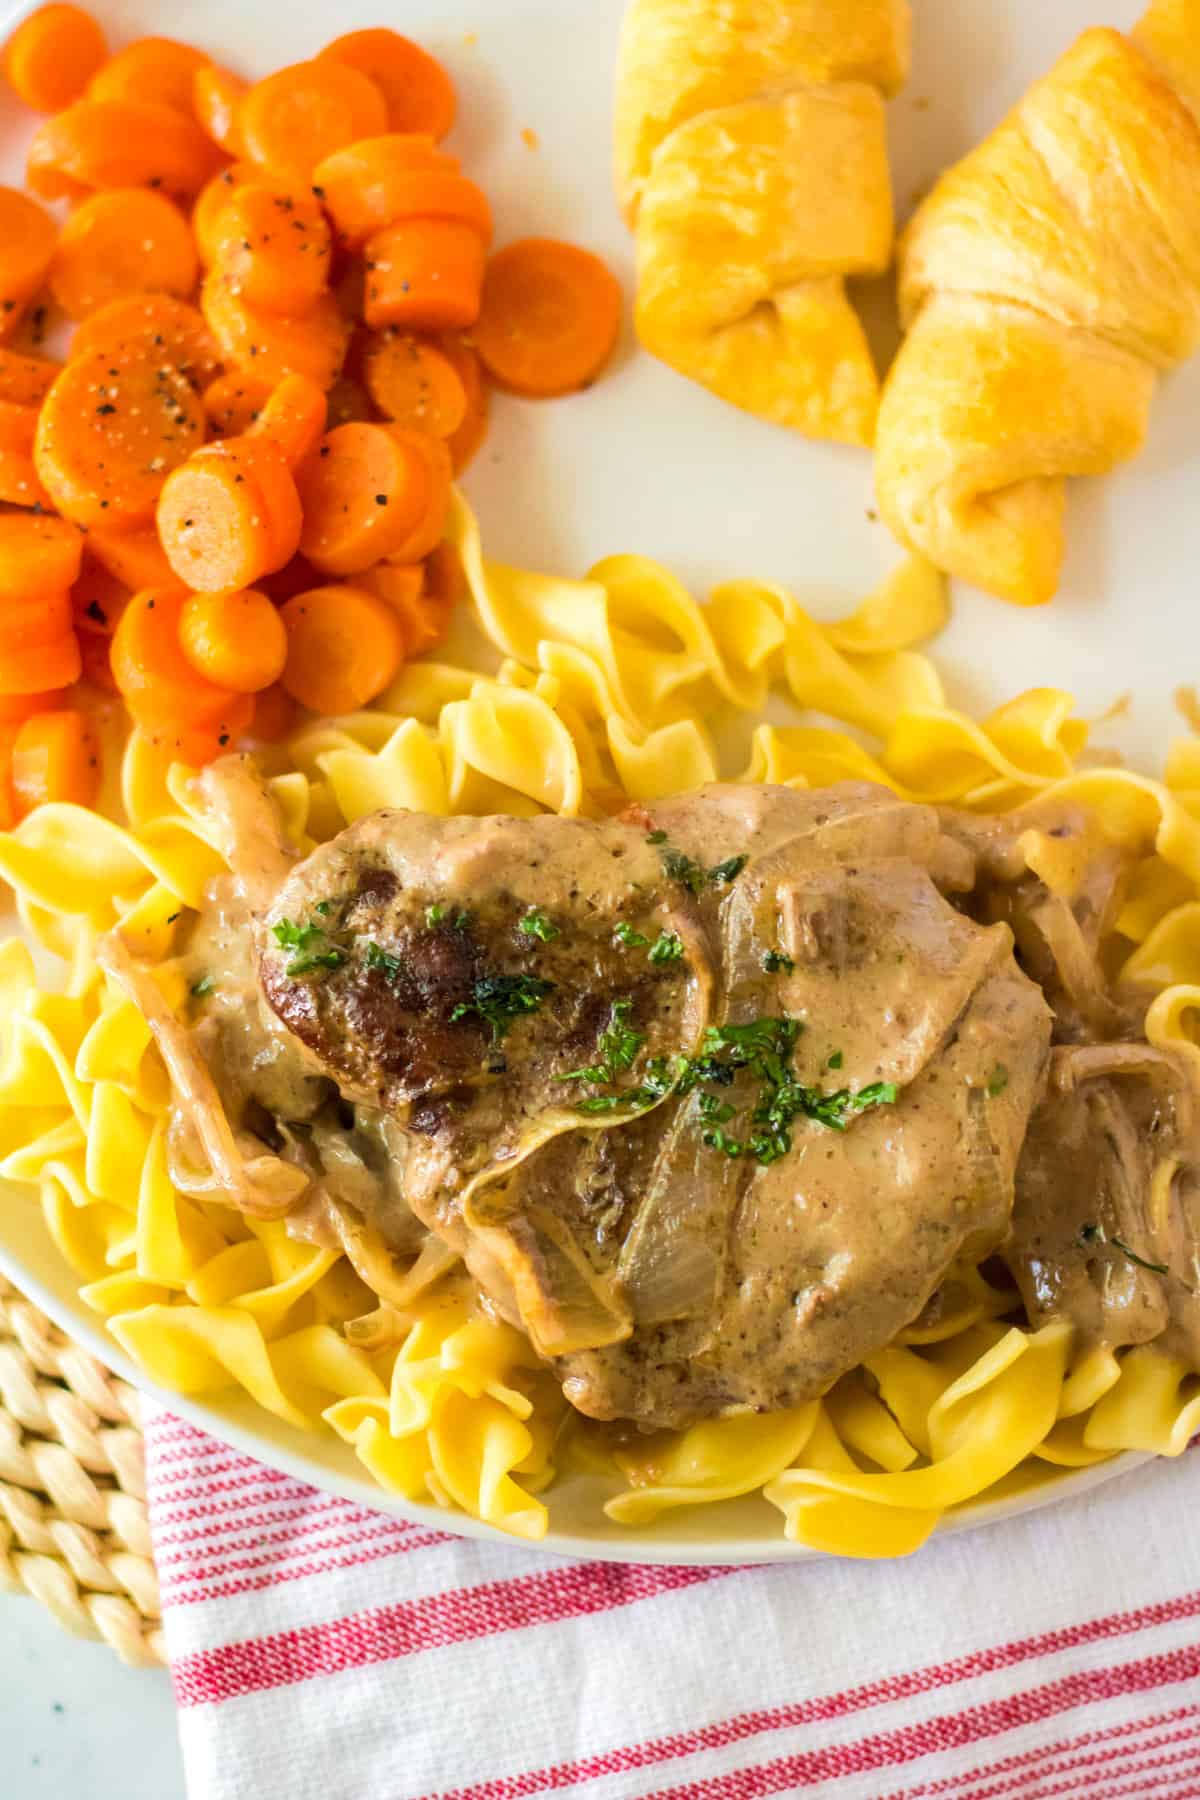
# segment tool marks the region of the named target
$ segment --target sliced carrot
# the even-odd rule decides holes
[[[68,802],[87,807],[95,804],[100,782],[100,749],[92,724],[76,709],[39,712],[24,721],[17,733],[12,747],[12,783],[18,811],[22,815],[37,805],[50,802]]]
[[[391,555],[400,563],[412,563],[423,559],[433,550],[444,534],[450,502],[453,470],[448,446],[428,433],[399,425],[390,425],[389,429],[393,436],[419,457],[424,464],[428,481],[428,499],[424,515]]]
[[[283,687],[298,703],[319,714],[332,715],[358,710],[391,682],[403,658],[403,636],[400,624],[389,606],[375,595],[353,586],[329,585],[297,595],[283,606],[281,614],[288,639],[287,662],[282,678]]]
[[[194,72],[191,93],[192,110],[198,122],[207,134],[222,150],[235,157],[242,156],[242,143],[237,117],[241,100],[249,90],[249,84],[228,70],[213,63],[207,63]]]
[[[218,248],[218,221],[238,187],[248,182],[264,180],[263,174],[247,161],[237,161],[222,169],[207,182],[196,199],[192,212],[192,227],[200,259],[207,269],[215,262]]]
[[[361,585],[387,603],[396,616],[401,626],[406,660],[421,654],[438,642],[446,632],[440,603],[425,599],[425,564],[403,564],[384,560],[356,578]]]
[[[45,692],[4,695],[0,695],[0,722],[5,726],[15,726],[36,713],[58,709],[66,697],[65,689]]]
[[[281,567],[296,553],[301,531],[301,511],[296,486],[281,451],[266,438],[249,435],[208,444],[169,477],[163,488],[157,511],[158,536],[176,578],[195,592],[211,592],[249,588],[264,574]]]
[[[321,575],[304,556],[297,554],[278,570],[266,575],[258,585],[277,606],[296,594],[321,584]]]
[[[363,355],[363,373],[368,391],[377,408],[390,419],[445,439],[451,438],[463,423],[467,410],[467,393],[452,362],[438,348],[409,334],[392,329],[376,335]]]
[[[71,611],[82,659],[82,678],[96,686],[115,691],[110,659],[110,642],[131,595],[128,587],[115,578],[89,551],[85,555],[81,573],[71,590]]]
[[[53,503],[36,470],[34,459],[34,445],[39,416],[37,407],[0,400],[0,500],[16,506],[53,508]]]
[[[130,351],[118,359],[94,352],[70,360],[47,393],[38,420],[33,456],[38,473],[59,511],[80,524],[118,530],[134,528],[151,520],[163,480],[202,442],[204,421],[199,398],[183,373],[159,354]]]
[[[466,573],[461,556],[456,546],[448,540],[441,540],[424,560],[426,595],[448,613],[466,597],[467,591]]]
[[[209,64],[210,59],[195,47],[164,36],[148,36],[132,41],[114,54],[95,75],[88,86],[88,97],[95,100],[144,100],[166,105],[192,117],[193,83],[198,72]]]
[[[0,348],[0,399],[23,406],[37,406],[49,388],[62,365],[48,358],[22,354],[10,349]]]
[[[329,58],[358,69],[373,79],[384,99],[390,131],[427,134],[438,141],[453,127],[456,111],[456,96],[452,80],[443,66],[417,44],[388,28],[368,28],[342,35],[321,51],[321,59]]]
[[[509,245],[490,260],[484,282],[482,309],[471,338],[490,376],[501,386],[528,397],[553,397],[585,387],[598,375],[614,349],[620,325],[622,298],[619,284],[601,259],[576,246],[549,239],[529,238]]]
[[[290,468],[294,470],[311,456],[318,446],[326,428],[327,408],[324,392],[306,376],[292,373],[282,379],[265,401],[252,428],[254,433],[266,436],[279,448]]]
[[[442,333],[436,341],[440,350],[452,364],[463,386],[466,398],[466,411],[462,423],[447,440],[455,475],[462,472],[480,447],[486,435],[489,421],[490,399],[480,359],[460,333]]]
[[[128,591],[137,592],[147,588],[172,587],[176,579],[161,547],[155,527],[151,525],[118,532],[91,527],[87,539],[89,553],[118,582]]]
[[[167,193],[194,196],[215,171],[221,153],[192,118],[161,102],[136,99],[93,100],[84,98],[43,123],[35,134],[27,154],[26,177],[29,187],[44,198],[77,198],[87,190],[141,186],[162,188]]]
[[[71,358],[94,353],[116,361],[129,354],[158,357],[178,368],[193,386],[204,386],[215,378],[221,365],[219,350],[198,308],[170,294],[134,294],[113,301],[93,313],[75,330],[70,347]]]
[[[184,655],[197,672],[215,684],[238,693],[256,693],[280,679],[287,657],[287,636],[279,611],[264,593],[253,589],[218,593],[192,594],[181,613],[180,640]]]
[[[247,156],[278,177],[308,184],[315,164],[334,151],[361,138],[379,135],[387,129],[386,109],[380,91],[365,73],[344,64],[326,60],[300,63],[283,68],[252,87],[239,108],[239,124]]]
[[[486,242],[472,225],[446,218],[419,218],[394,224],[373,235],[365,244],[366,276],[363,309],[364,321],[373,328],[395,325],[421,331],[457,330],[473,324],[479,315],[486,258]]]
[[[13,650],[31,648],[43,648],[64,636],[72,627],[72,610],[70,590],[60,589],[8,597],[0,609],[0,660],[7,667]],[[31,691],[36,687],[51,684],[24,682],[16,691]]]
[[[236,188],[215,222],[216,266],[224,274],[232,291],[240,295],[249,306],[271,313],[300,314],[309,310],[325,292],[329,276],[331,245],[329,226],[319,203],[308,191],[282,188],[277,184],[253,183]]]
[[[233,293],[224,277],[216,269],[208,274],[201,288],[201,309],[226,358],[275,385],[286,373],[303,373],[324,390],[331,386],[339,374],[349,338],[349,327],[332,295],[326,292],[308,312],[298,316],[265,313],[249,305],[242,296]]]
[[[255,706],[251,734],[257,739],[270,743],[277,742],[287,736],[294,728],[297,718],[296,704],[280,683],[276,683],[255,695]]]
[[[162,194],[143,188],[122,188],[94,194],[80,204],[63,225],[50,273],[50,293],[70,318],[82,319],[113,301],[137,294],[165,293],[182,299],[192,291],[198,275],[198,261],[189,224],[176,206]]]
[[[0,187],[0,338],[5,337],[17,323],[26,304],[45,281],[54,256],[56,229],[53,221],[40,206],[20,192],[9,187]]]
[[[148,721],[164,726],[212,725],[248,715],[239,697],[202,677],[185,657],[180,640],[180,626],[188,596],[176,589],[143,591],[131,599],[115,632],[112,645],[112,669],[118,687],[138,722]]]
[[[246,370],[237,370],[213,380],[204,390],[203,405],[213,431],[219,437],[242,435],[252,429],[275,388],[270,382]]]
[[[4,74],[20,98],[35,111],[56,112],[79,98],[107,55],[107,44],[101,26],[88,12],[72,4],[46,4],[36,10],[15,29],[3,51]]]
[[[0,695],[24,694],[72,686],[80,677],[82,664],[78,638],[68,622],[64,629],[51,636],[11,635],[7,632],[0,638]]]
[[[433,466],[419,435],[372,423],[347,423],[324,435],[317,453],[297,473],[304,522],[300,547],[309,560],[323,572],[341,575],[361,572],[383,557],[397,554],[426,523],[439,502],[439,493]]]
[[[405,212],[405,198],[411,196],[411,178],[415,173],[436,172],[455,177],[459,170],[458,159],[440,153],[429,136],[391,134],[357,141],[321,160],[312,171],[314,191],[328,210],[341,242],[351,249],[359,249],[372,234],[391,223]]]
[[[327,394],[327,420],[330,428],[349,422],[370,420],[375,416],[369,397],[359,381],[350,375],[343,373],[334,384]]]
[[[46,515],[23,513],[0,514],[0,603],[37,597],[43,594],[61,592],[71,587],[79,577],[83,547],[82,535],[65,520]]]
[[[19,727],[19,720],[5,721],[0,716],[0,830],[10,831],[18,821],[17,805],[11,782],[11,752]]]

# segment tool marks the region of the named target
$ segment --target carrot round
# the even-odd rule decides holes
[[[97,100],[144,100],[166,105],[191,116],[194,78],[211,60],[202,52],[185,43],[164,36],[148,36],[133,41],[114,54],[93,77],[88,87],[88,97]]]
[[[39,712],[57,710],[66,697],[63,689],[49,692],[0,695],[0,725],[16,727],[21,722]]]
[[[37,9],[16,28],[2,52],[4,73],[21,100],[36,111],[53,113],[77,100],[107,56],[106,38],[98,22],[82,8],[68,4],[48,4]]]
[[[63,225],[50,272],[50,289],[59,306],[73,319],[81,319],[111,302],[131,295],[157,292],[183,298],[195,287],[199,263],[188,223],[175,205],[160,193],[141,187],[98,192],[81,203]]]
[[[404,656],[402,626],[386,603],[375,595],[353,586],[329,585],[296,595],[280,609],[287,636],[287,660],[282,679],[284,688],[297,702],[318,714],[332,715],[357,710],[383,690],[392,680]]]
[[[201,287],[201,305],[204,316],[226,358],[274,385],[288,373],[303,373],[324,390],[331,386],[340,372],[349,337],[349,326],[331,293],[325,292],[308,312],[297,315],[263,312],[232,291],[224,275],[212,269]]]
[[[85,807],[93,805],[98,794],[100,777],[100,751],[92,724],[76,709],[37,712],[22,723],[12,744],[12,784],[19,815],[47,802],[68,802]]]
[[[479,357],[460,333],[442,333],[436,340],[438,347],[454,368],[463,386],[466,399],[466,409],[462,423],[446,441],[451,455],[454,474],[459,474],[467,466],[486,436],[489,421],[490,401],[489,392]]]
[[[216,144],[229,155],[239,158],[242,154],[242,142],[237,120],[240,102],[249,89],[249,84],[228,70],[214,63],[207,63],[194,71],[191,92],[192,111],[201,127]]]
[[[8,618],[0,629],[0,695],[20,695],[69,687],[80,678],[82,664],[78,639],[71,626],[69,604],[65,608],[65,621],[53,628],[36,619],[27,624],[18,619]]]
[[[199,398],[183,373],[158,352],[130,352],[116,360],[94,352],[70,360],[45,396],[38,420],[34,448],[36,470],[58,509],[78,524],[130,530],[151,520],[163,481],[203,440],[203,416]]]
[[[215,171],[221,154],[192,118],[161,102],[137,99],[96,100],[84,98],[44,122],[37,130],[27,153],[26,174],[27,184],[41,197],[77,199],[88,190],[139,186],[156,187],[172,194],[195,195]]]
[[[211,383],[221,366],[219,350],[198,309],[172,294],[132,294],[111,302],[89,315],[77,328],[70,343],[70,357],[95,353],[115,361],[132,354],[159,358],[176,366],[195,387]]]
[[[444,67],[416,43],[388,28],[368,28],[341,35],[320,53],[321,60],[330,59],[360,70],[374,81],[384,99],[389,131],[427,134],[436,141],[444,137],[454,124],[457,99],[452,81]]]
[[[308,184],[315,164],[334,151],[361,138],[379,135],[387,128],[386,108],[378,87],[361,70],[329,59],[292,64],[254,85],[241,103],[238,121],[247,157],[281,178]]]
[[[25,195],[10,187],[0,187],[0,338],[4,337],[18,322],[25,305],[45,281],[54,256],[56,233],[54,222],[43,209]]]
[[[129,588],[117,579],[89,552],[85,557],[80,576],[71,589],[71,613],[81,655],[83,680],[108,691],[117,691],[110,660],[111,640],[130,598]]]
[[[460,329],[473,325],[479,314],[486,257],[486,242],[474,226],[455,219],[421,217],[392,224],[372,236],[365,245],[366,275],[362,317],[372,329],[393,325],[421,331]]]
[[[467,393],[452,361],[437,348],[411,335],[392,329],[373,337],[363,356],[363,375],[368,391],[377,408],[390,419],[445,439],[451,438],[462,424],[467,412]]]
[[[36,470],[34,459],[34,446],[39,417],[37,406],[0,400],[0,500],[16,506],[52,508],[53,503]]]
[[[248,161],[236,161],[219,171],[209,179],[197,197],[192,212],[191,223],[200,259],[207,269],[216,261],[218,249],[218,225],[221,216],[236,190],[245,183],[265,180],[262,173]]]
[[[203,391],[203,404],[213,432],[218,437],[237,436],[250,431],[261,415],[261,411],[275,390],[270,382],[246,370],[235,370],[213,380]]]
[[[277,742],[287,736],[295,727],[297,716],[297,705],[278,681],[255,695],[254,715],[251,728],[253,737],[269,743]]]
[[[161,547],[155,527],[150,525],[117,532],[94,527],[89,530],[87,542],[89,552],[102,567],[129,592],[138,592],[147,588],[175,586],[176,579]]]
[[[214,592],[252,587],[261,576],[284,565],[298,549],[302,514],[295,484],[281,451],[266,438],[244,436],[207,445],[167,478],[157,507],[158,536],[176,579],[195,592]]]
[[[211,743],[208,755],[217,754],[220,736],[228,742],[249,723],[254,703],[200,676],[185,656],[180,641],[180,627],[187,596],[177,589],[145,591],[134,596],[126,607],[112,641],[111,661],[114,678],[133,717],[141,727],[175,744],[186,761],[191,759],[184,748],[189,736]]]
[[[331,216],[340,240],[349,248],[358,249],[375,232],[387,226],[405,211],[404,196],[411,195],[411,187],[401,188],[417,172],[436,172],[457,177],[459,161],[438,151],[430,136],[391,134],[359,140],[321,160],[311,172],[314,190]]]
[[[279,612],[264,593],[251,589],[190,595],[183,608],[180,624],[180,642],[184,655],[197,672],[215,684],[238,693],[256,693],[280,679],[287,657],[287,635]]]
[[[554,240],[530,238],[509,245],[490,260],[484,280],[482,310],[471,337],[492,380],[511,391],[529,397],[550,397],[578,390],[594,380],[614,350],[620,324],[622,297],[618,282],[601,260],[579,247]]]
[[[0,607],[14,600],[36,599],[43,594],[62,593],[79,579],[83,546],[82,535],[65,520],[41,514],[14,513],[0,515]]]
[[[0,347],[0,399],[22,406],[38,406],[63,365],[51,359],[33,355],[26,355]]]
[[[297,477],[304,523],[299,547],[314,566],[331,575],[358,573],[383,557],[395,555],[428,520],[441,498],[432,463],[417,435],[378,424],[350,422],[327,433]]]
[[[254,182],[236,188],[214,224],[215,262],[233,291],[252,307],[272,313],[301,314],[313,307],[326,289],[329,274],[331,243],[329,227],[320,205],[309,192]]]
[[[270,393],[261,407],[251,429],[255,435],[263,435],[278,447],[289,467],[294,470],[309,458],[318,447],[326,427],[327,413],[326,399],[322,390],[308,378],[298,373],[284,377]]]

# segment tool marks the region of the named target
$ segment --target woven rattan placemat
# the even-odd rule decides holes
[[[0,1275],[0,1591],[24,1592],[43,1604],[67,1631],[107,1642],[126,1663],[145,1667],[165,1662],[156,1582],[145,1502],[143,1448],[136,1392],[73,1342]]]

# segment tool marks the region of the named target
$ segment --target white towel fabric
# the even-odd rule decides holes
[[[1200,1795],[1200,1455],[1146,1467],[1088,1495],[981,1531],[934,1541],[905,1563],[864,1564],[833,1560],[747,1570],[574,1562],[434,1531],[333,1499],[241,1455],[163,1412],[146,1421],[151,1514],[191,1800],[517,1800],[549,1794],[580,1800],[744,1800],[785,1793],[836,1800],[1181,1800]]]

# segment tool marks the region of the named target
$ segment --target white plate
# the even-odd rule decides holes
[[[790,585],[831,615],[865,592],[897,558],[886,529],[874,521],[869,455],[810,443],[735,412],[637,352],[628,331],[614,369],[588,393],[543,406],[499,399],[487,444],[465,483],[493,557],[574,574],[615,550],[659,556],[699,589],[721,578],[755,575]],[[248,75],[309,55],[336,32],[384,22],[411,33],[448,63],[460,91],[460,120],[450,144],[488,189],[501,241],[530,233],[572,237],[604,254],[632,291],[632,254],[609,184],[611,79],[621,0],[338,0],[158,0],[95,0],[114,42],[157,30],[186,38]],[[1170,698],[1178,683],[1200,679],[1200,625],[1193,572],[1200,566],[1200,512],[1189,489],[1200,391],[1200,360],[1161,385],[1146,453],[1118,475],[1075,485],[1069,501],[1069,553],[1062,590],[1052,606],[1031,614],[960,589],[953,622],[935,651],[954,700],[977,712],[1035,683],[1069,686],[1085,715],[1100,714],[1124,692],[1133,704],[1102,738],[1153,771],[1178,723]],[[915,72],[891,113],[895,185],[901,217],[942,166],[962,153],[1087,24],[1132,25],[1138,0],[1048,0],[915,0]],[[580,1478],[551,1489],[549,1551],[650,1561],[737,1562],[808,1555],[780,1539],[780,1514],[758,1498],[668,1515],[652,1530],[625,1532],[603,1519],[603,1482]],[[457,1515],[387,1501],[340,1443],[293,1430],[245,1401],[189,1402],[162,1395],[175,1410],[266,1461],[332,1492],[481,1537],[497,1534]],[[11,1192],[0,1205],[0,1267],[73,1336],[129,1379],[147,1385],[98,1328],[30,1203]],[[958,1529],[1084,1491],[1145,1460],[1132,1455],[960,1513],[943,1529]],[[7,97],[0,100],[0,179],[18,181],[32,118]],[[886,341],[889,309],[883,284],[868,300]]]

